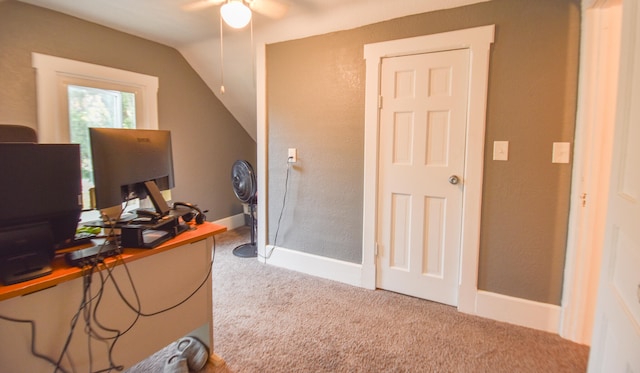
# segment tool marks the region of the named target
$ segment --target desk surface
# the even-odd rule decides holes
[[[130,262],[183,245],[199,241],[206,238],[226,231],[227,227],[208,222],[202,224],[193,226],[194,230],[189,230],[162,244],[152,249],[124,248],[122,254],[115,257],[105,259],[105,265],[118,265],[118,262]],[[39,291],[82,276],[82,269],[77,267],[71,267],[67,265],[64,259],[64,255],[57,255],[54,259],[52,263],[53,272],[51,274],[35,279],[6,286],[0,285],[0,301],[14,297]]]

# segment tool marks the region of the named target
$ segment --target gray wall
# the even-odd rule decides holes
[[[560,304],[562,288],[569,204],[571,164],[551,164],[552,142],[573,142],[577,88],[580,6],[577,0],[495,0],[490,2],[401,18],[356,29],[267,45],[268,175],[268,240],[273,245],[284,191],[287,147],[298,147],[300,161],[291,171],[286,208],[279,229],[278,246],[356,263],[362,260],[362,226],[365,65],[362,46],[370,43],[449,31],[490,24],[496,24],[496,35],[491,57],[486,136],[479,278],[479,289],[545,303]],[[510,159],[506,162],[492,161],[492,147],[495,140],[510,141]]]
[[[197,203],[203,209],[209,209],[208,220],[214,220],[241,213],[243,209],[231,189],[230,170],[235,159],[246,159],[255,164],[256,144],[220,102],[182,56],[175,49],[56,12],[10,0],[0,3],[0,105],[0,123],[26,125],[37,129],[37,114],[35,72],[31,64],[31,53],[36,52],[157,76],[159,80],[158,107],[159,128],[172,131],[176,187],[172,193],[173,199]]]

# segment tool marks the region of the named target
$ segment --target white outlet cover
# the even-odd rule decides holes
[[[570,142],[554,142],[553,144],[552,159],[552,163],[570,163]]]
[[[508,160],[508,154],[509,142],[507,141],[494,141],[493,156],[493,160],[506,161]]]
[[[288,162],[292,163],[296,163],[297,161],[297,149],[295,148],[288,148]]]

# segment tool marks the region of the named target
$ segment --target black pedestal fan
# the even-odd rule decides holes
[[[248,203],[250,210],[251,238],[251,242],[240,245],[233,249],[233,254],[239,257],[243,257],[248,258],[253,257],[257,257],[257,246],[255,240],[256,227],[255,212],[257,189],[256,179],[254,171],[250,163],[244,160],[237,160],[233,165],[231,173],[232,184],[234,192],[238,199],[244,203]]]

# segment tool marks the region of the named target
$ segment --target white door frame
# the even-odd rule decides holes
[[[372,289],[376,287],[376,262],[375,258],[377,211],[379,113],[378,106],[380,70],[381,58],[466,48],[470,50],[469,94],[466,138],[467,144],[464,175],[465,185],[463,196],[463,211],[461,229],[461,252],[458,309],[463,312],[476,313],[477,282],[478,272],[484,150],[490,47],[494,40],[495,24],[468,29],[365,45],[364,52],[366,64],[364,173],[362,286]]]
[[[576,124],[570,214],[564,276],[561,323],[559,333],[563,337],[581,344],[590,344],[593,326],[608,199],[609,179],[616,105],[620,52],[621,0],[589,0],[582,3],[582,23],[579,88]]]
[[[637,231],[638,213],[638,168],[637,131],[640,127],[638,105],[640,101],[640,92],[638,88],[640,80],[640,0],[622,0],[621,16],[620,47],[618,78],[619,85],[616,106],[616,114],[610,178],[611,184],[609,188],[607,218],[605,224],[605,240],[602,246],[602,257],[595,320],[587,373],[610,372],[640,372],[640,357],[637,350],[640,345],[640,278],[638,277],[637,256],[640,252],[640,236]]]

